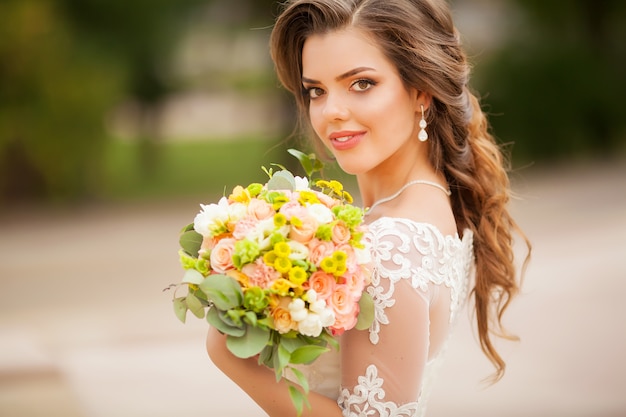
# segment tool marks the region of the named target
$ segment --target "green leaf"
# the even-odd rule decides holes
[[[259,355],[259,357],[258,361],[259,365],[263,364],[269,368],[273,368],[273,362],[274,350],[275,346],[271,345],[266,345]]]
[[[305,153],[295,149],[288,149],[288,153],[297,158],[304,170],[308,178],[310,179],[314,173],[322,170],[324,165],[323,162],[318,159],[314,153],[306,154]]]
[[[359,302],[360,311],[357,319],[357,323],[354,327],[358,330],[364,330],[369,328],[373,322],[374,318],[374,305],[373,300],[370,294],[366,292],[363,292]]]
[[[180,232],[180,234],[184,233],[191,230],[194,230],[194,223],[190,223],[184,227],[183,228]]]
[[[246,311],[246,312],[244,316],[244,320],[249,324],[253,326],[256,326],[257,322],[257,314],[252,311]]]
[[[260,353],[268,343],[270,336],[270,331],[251,326],[247,326],[247,329],[245,335],[240,337],[234,337],[230,335],[227,337],[226,344],[231,353],[240,358],[248,358]]]
[[[268,181],[267,186],[268,190],[285,190],[294,191],[296,186],[294,176],[290,172],[286,170],[282,170],[273,174],[272,178]]]
[[[173,307],[175,314],[179,320],[183,323],[185,323],[186,319],[187,306],[185,301],[185,297],[178,297],[173,300]]]
[[[290,397],[295,408],[297,412],[297,417],[300,417],[302,413],[305,402],[310,409],[307,397],[299,390],[294,386],[290,384],[288,388],[289,390]]]
[[[197,257],[202,244],[203,239],[202,235],[201,235],[194,230],[189,230],[184,232],[180,235],[179,242],[180,246],[189,256]]]
[[[201,273],[194,269],[187,269],[184,276],[183,277],[182,281],[183,283],[187,283],[199,285],[203,282],[205,278]]]
[[[243,293],[239,284],[235,279],[225,275],[210,275],[198,286],[206,295],[208,299],[213,302],[218,309],[225,311],[241,305],[243,301]]]
[[[276,372],[277,382],[279,381],[282,374],[284,368],[289,364],[291,356],[290,352],[284,347],[279,342],[277,350],[277,355],[274,356],[274,368]]]
[[[242,327],[237,327],[225,322],[220,316],[220,315],[216,307],[211,307],[206,315],[206,319],[209,324],[221,332],[228,335],[235,337],[241,337],[246,333],[246,329]]]
[[[300,338],[296,337],[293,338],[281,337],[281,345],[291,353],[292,352],[299,348],[308,344],[308,343]]]
[[[196,317],[200,318],[204,318],[205,314],[204,307],[201,302],[193,293],[189,293],[185,300],[187,307]]]
[[[294,375],[297,379],[298,383],[302,386],[303,389],[305,394],[308,394],[309,390],[309,385],[307,377],[298,369],[293,367],[289,367],[289,369]]]
[[[310,345],[306,345],[308,346],[303,346],[295,350],[291,355],[291,363],[296,364],[307,364],[312,362],[320,356],[321,354],[329,351],[329,349],[325,347]]]

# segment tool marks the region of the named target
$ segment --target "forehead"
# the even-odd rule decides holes
[[[312,35],[305,41],[302,52],[302,58],[303,76],[307,78],[321,79],[325,77],[335,77],[357,67],[369,67],[379,71],[389,71],[396,72],[394,65],[389,61],[380,48],[371,38],[358,29],[354,28],[348,28],[325,33]]]

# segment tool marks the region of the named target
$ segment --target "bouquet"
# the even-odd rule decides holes
[[[290,395],[299,416],[307,399],[308,385],[304,374],[292,365],[311,363],[331,346],[339,348],[334,337],[352,328],[367,329],[373,320],[373,303],[365,288],[370,282],[369,252],[361,241],[365,231],[362,209],[352,205],[352,198],[339,181],[311,180],[313,174],[324,166],[315,156],[291,149],[290,153],[299,158],[308,178],[297,177],[279,165],[277,170],[263,168],[269,178],[267,184],[253,183],[246,187],[236,186],[230,195],[222,197],[217,203],[202,206],[193,223],[183,229],[180,238],[180,260],[185,272],[181,283],[174,287],[187,287],[186,295],[180,296],[174,293],[173,303],[176,316],[184,322],[188,311],[199,318],[206,318],[209,324],[227,335],[227,347],[238,358],[258,357],[258,362],[274,369],[278,381],[288,368],[296,378],[301,389],[288,381]]]

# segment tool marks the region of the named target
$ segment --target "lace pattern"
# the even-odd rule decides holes
[[[392,417],[410,417],[414,416],[418,409],[418,402],[412,402],[399,406],[392,402],[385,401],[385,392],[383,388],[383,379],[378,376],[378,371],[376,365],[368,365],[365,375],[358,378],[358,384],[355,388],[352,394],[346,389],[342,389],[339,397],[338,402],[342,408],[342,417],[360,417],[369,416]]]
[[[403,279],[410,280],[411,287],[426,292],[430,283],[437,285],[442,284],[451,289],[450,322],[454,321],[456,313],[465,296],[467,289],[466,275],[474,259],[470,256],[459,256],[459,254],[472,254],[472,232],[467,229],[464,233],[464,239],[460,240],[458,236],[445,236],[432,224],[414,222],[408,219],[388,218],[384,217],[371,224],[366,240],[372,249],[373,262],[376,266],[368,292],[372,296],[375,306],[375,319],[369,330],[371,343],[378,344],[381,324],[390,324],[385,309],[396,304],[393,296],[396,283]],[[408,255],[414,249],[421,255],[421,264],[413,265]],[[386,292],[380,284],[382,279],[389,279],[389,287]]]
[[[465,298],[473,263],[472,231],[466,230],[462,240],[457,236],[445,236],[433,225],[395,218],[380,218],[371,224],[366,238],[372,250],[373,261],[376,266],[368,291],[374,300],[375,308],[375,320],[369,330],[369,339],[372,344],[378,344],[381,326],[390,324],[385,310],[395,304],[394,294],[396,283],[406,279],[421,297],[428,293],[429,284],[444,285],[450,289],[450,323],[454,321],[458,310]],[[437,356],[426,364],[423,375],[421,391],[415,394],[416,401],[400,405],[385,399],[384,380],[375,364],[368,364],[364,375],[358,377],[357,385],[351,391],[343,387],[337,400],[344,417],[368,416],[377,417],[409,417],[423,416],[426,408],[425,404],[435,369],[440,362],[443,349]],[[385,286],[381,285],[381,280],[388,280]]]

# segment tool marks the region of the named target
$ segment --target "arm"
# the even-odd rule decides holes
[[[276,382],[274,371],[258,364],[256,358],[242,359],[233,356],[226,346],[226,338],[214,328],[210,328],[207,338],[207,351],[211,359],[221,371],[231,379],[255,401],[270,417],[280,417],[295,416],[296,412],[289,395],[287,383],[283,380]],[[324,416],[329,417],[341,417],[341,411],[336,402],[320,394],[310,392],[308,398],[311,405],[310,411],[305,405],[302,417]]]

